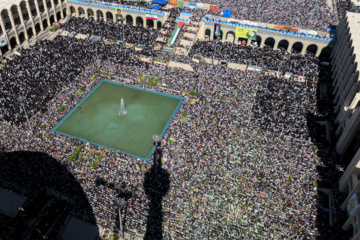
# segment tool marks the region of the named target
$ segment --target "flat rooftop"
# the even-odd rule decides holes
[[[26,197],[12,191],[0,188],[0,214],[3,214],[13,219],[15,218],[18,212],[19,208],[23,205],[26,200]]]

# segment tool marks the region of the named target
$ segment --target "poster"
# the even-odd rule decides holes
[[[122,17],[122,9],[118,8],[116,10],[116,16],[115,14],[116,18],[116,21],[119,22]]]
[[[240,27],[236,27],[236,37],[245,38],[249,39],[250,40],[256,40],[256,38],[257,30],[255,29],[246,28]]]
[[[7,40],[5,36],[6,35],[2,35],[0,38],[0,47],[2,47],[6,45],[7,45]]]

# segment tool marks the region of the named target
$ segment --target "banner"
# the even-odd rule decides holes
[[[351,216],[352,214],[356,209],[358,205],[357,196],[357,195],[355,192],[354,195],[350,198],[348,202],[347,207],[348,216]]]
[[[2,47],[6,45],[7,45],[7,41],[5,35],[2,35],[0,38],[0,47]]]
[[[122,17],[122,9],[118,8],[116,10],[116,16],[115,14],[116,20],[118,23]]]
[[[236,27],[236,37],[245,38],[249,39],[250,40],[256,40],[256,38],[257,30],[255,29],[246,28],[240,27]]]

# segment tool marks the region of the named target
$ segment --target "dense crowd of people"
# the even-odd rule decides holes
[[[196,57],[199,53],[202,57],[219,59],[242,64],[258,66],[267,69],[282,72],[283,74],[286,72],[291,72],[298,75],[311,77],[318,76],[319,72],[318,68],[319,66],[319,60],[313,55],[309,54],[305,56],[295,52],[290,53],[281,48],[280,51],[273,50],[273,48],[266,46],[263,48],[248,46],[235,45],[228,42],[220,42],[216,43],[216,48],[213,41],[197,41],[191,49],[189,56]]]
[[[72,32],[73,31],[83,34],[101,36],[108,39],[119,40],[124,40],[125,42],[137,45],[139,44],[148,45],[152,45],[159,33],[159,30],[151,29],[153,28],[146,29],[141,26],[132,26],[128,24],[120,25],[116,23],[108,21],[104,21],[100,19],[96,21],[94,18],[80,18],[72,17],[64,24],[63,28],[68,31]],[[124,31],[124,36],[122,35]]]
[[[26,118],[24,110],[21,105],[25,106],[26,112],[30,117],[40,110],[46,110],[46,103],[57,95],[60,90],[74,79],[86,66],[95,61],[96,58],[103,59],[110,59],[114,62],[120,63],[125,61],[129,63],[133,60],[129,56],[135,51],[132,49],[123,49],[115,45],[97,44],[89,40],[84,41],[73,38],[62,37],[58,37],[51,41],[46,40],[38,43],[31,49],[24,49],[20,50],[20,56],[15,55],[13,60],[8,62],[4,67],[0,69],[0,86],[2,93],[0,96],[0,103],[1,109],[0,116],[2,120],[17,124],[24,122]],[[18,100],[19,95],[23,97],[22,104],[20,99]],[[117,53],[122,52],[122,54]]]
[[[82,40],[66,37],[58,37],[53,40],[40,42],[30,49],[21,51],[21,57],[16,57],[0,70],[2,86],[5,94],[0,96],[1,112],[1,130],[7,139],[4,144],[7,152],[22,150],[45,152],[57,160],[77,179],[86,195],[98,224],[105,228],[118,230],[116,200],[120,189],[132,192],[131,197],[127,202],[125,228],[144,235],[149,227],[158,228],[159,226],[147,226],[147,213],[151,214],[150,200],[144,187],[147,170],[151,169],[152,159],[148,162],[55,133],[50,130],[103,78],[183,97],[184,101],[162,139],[161,146],[163,150],[162,167],[170,176],[170,187],[162,202],[164,239],[315,239],[341,239],[346,234],[340,231],[342,222],[336,222],[336,228],[326,228],[328,219],[319,214],[320,198],[317,190],[313,186],[316,179],[324,177],[318,170],[318,166],[327,167],[326,178],[338,177],[344,166],[339,157],[330,150],[319,157],[314,150],[313,139],[315,134],[309,126],[309,115],[318,116],[316,83],[311,80],[308,84],[281,77],[287,71],[313,78],[319,74],[319,60],[311,55],[302,56],[297,53],[219,43],[216,58],[245,64],[262,66],[264,71],[258,72],[231,69],[221,65],[201,64],[192,61],[192,57],[199,53],[204,57],[212,57],[211,47],[205,42],[195,43],[188,57],[167,53],[165,65],[141,61],[142,54],[132,49],[122,48],[116,45],[96,44],[89,40]],[[84,19],[70,19],[65,26],[66,30],[118,40],[122,37],[117,24]],[[134,27],[126,27],[126,42],[152,44],[157,31]],[[24,104],[29,115],[32,132],[15,100],[19,91],[32,101]],[[168,66],[168,59],[190,64],[196,72]],[[156,87],[139,79],[140,74],[161,78]],[[79,145],[85,146],[76,159],[69,161],[69,157]],[[249,1],[225,1],[221,6],[226,9],[230,3],[235,7],[241,2],[246,5]],[[88,209],[74,206],[77,215],[89,216]],[[152,57],[159,53],[147,48],[144,53]],[[343,213],[338,203],[335,215],[340,219]],[[94,167],[93,163],[101,152],[103,159]],[[279,71],[282,75],[276,78],[269,70]],[[140,33],[146,34],[148,38],[135,39]],[[99,178],[110,184],[96,184]],[[173,29],[173,21],[163,26]],[[15,183],[20,186],[27,186],[19,180]],[[50,180],[46,185],[51,188],[54,181]],[[157,187],[164,188],[168,186],[152,186],[155,193]],[[295,1],[300,9],[304,4]],[[60,106],[66,106],[64,111],[59,111]],[[187,114],[187,119],[182,119],[183,113]],[[254,9],[247,16],[253,17]],[[200,94],[189,94],[193,90]],[[84,88],[83,92],[78,92],[80,87]],[[336,201],[343,200],[336,195]],[[23,56],[29,61],[21,61]],[[271,9],[278,9],[276,4]],[[20,161],[27,161],[25,156]],[[33,94],[45,92],[50,94]]]

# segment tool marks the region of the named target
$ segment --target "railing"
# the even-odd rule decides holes
[[[221,18],[210,19],[206,17],[205,17],[201,19],[203,20],[201,21],[211,23],[216,23],[237,27],[241,27],[254,29],[258,29],[270,31],[283,34],[300,37],[305,37],[320,40],[331,41],[336,42],[337,40],[333,38],[326,37],[310,34],[295,32],[283,30],[262,26],[257,26],[249,24],[244,24],[233,22],[223,21],[219,19]]]

